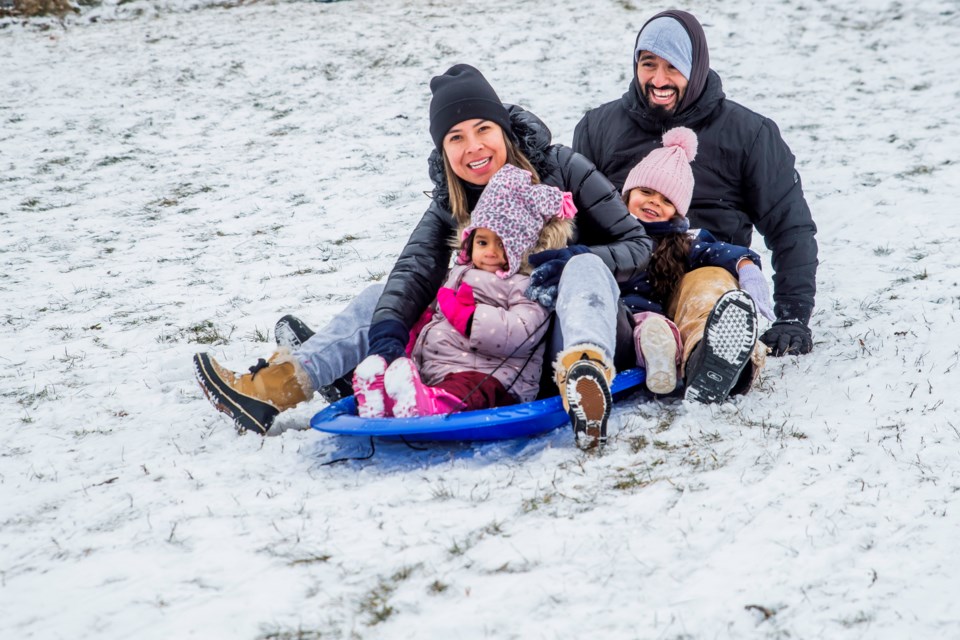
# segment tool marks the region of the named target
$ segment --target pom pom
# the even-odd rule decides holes
[[[698,141],[695,132],[688,128],[684,127],[676,127],[666,132],[662,139],[664,147],[678,147],[684,151],[688,162],[694,161],[697,153]]]

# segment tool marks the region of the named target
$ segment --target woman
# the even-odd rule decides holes
[[[578,213],[575,245],[531,256],[533,296],[545,306],[556,307],[563,347],[554,363],[557,384],[577,434],[586,433],[592,442],[604,439],[611,404],[609,390],[618,343],[626,345],[626,361],[632,360],[629,331],[617,342],[618,282],[625,282],[644,271],[653,244],[638,221],[630,215],[615,188],[585,158],[562,146],[552,145],[550,132],[539,119],[518,107],[506,107],[478,69],[461,63],[431,80],[430,133],[436,147],[429,160],[431,178],[434,182],[433,200],[409,239],[384,285],[370,286],[327,325],[290,354],[279,353],[251,368],[251,373],[237,376],[203,353],[194,357],[199,383],[216,407],[233,418],[239,428],[266,433],[278,412],[293,407],[353,369],[367,356],[380,356],[389,363],[404,354],[411,329],[438,292],[448,268],[452,251],[450,242],[459,224],[467,221],[489,179],[507,162],[531,173],[536,181],[572,192]]]

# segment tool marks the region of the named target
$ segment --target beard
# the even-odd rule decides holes
[[[652,120],[661,125],[667,125],[672,121],[676,113],[677,108],[682,99],[682,95],[678,87],[671,85],[656,87],[651,83],[647,83],[643,88],[642,94],[647,106],[647,112]],[[658,90],[669,89],[673,89],[676,94],[676,106],[669,108],[657,104],[653,104],[650,97],[654,88]]]

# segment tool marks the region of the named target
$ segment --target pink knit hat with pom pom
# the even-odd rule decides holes
[[[691,203],[694,179],[690,165],[697,153],[697,136],[691,129],[684,127],[676,127],[666,132],[663,137],[663,147],[652,151],[630,171],[622,190],[622,195],[626,196],[634,188],[643,187],[657,191],[669,199],[676,208],[678,214],[685,217]]]

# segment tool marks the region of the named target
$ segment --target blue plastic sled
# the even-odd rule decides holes
[[[488,441],[527,437],[550,431],[569,423],[569,418],[564,410],[559,396],[517,405],[438,416],[407,418],[362,418],[358,416],[354,397],[350,396],[335,402],[316,414],[311,421],[311,427],[316,430],[343,435],[389,437],[414,441]],[[614,379],[611,390],[615,401],[635,391],[645,380],[644,369],[634,368],[619,373]]]

